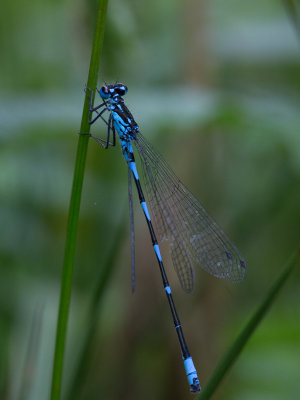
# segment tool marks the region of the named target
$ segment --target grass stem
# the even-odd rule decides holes
[[[298,249],[291,257],[283,270],[268,291],[244,328],[220,361],[209,380],[196,400],[205,400],[210,399],[213,394],[226,373],[230,368],[239,355],[246,344],[251,337],[279,293],[294,267],[300,261],[300,250]]]
[[[67,328],[70,304],[73,268],[74,261],[81,197],[89,135],[79,135],[72,190],[69,209],[64,259],[62,274],[60,297],[54,357],[52,377],[51,395],[50,400],[59,400],[61,391],[63,366]],[[90,64],[87,86],[94,90],[96,87],[104,35],[104,30],[108,0],[99,0]],[[80,133],[89,133],[90,127],[88,122],[89,108],[89,101],[86,96],[85,98],[80,129]]]

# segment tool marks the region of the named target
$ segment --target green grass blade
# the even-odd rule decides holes
[[[69,209],[64,260],[61,285],[59,309],[53,367],[51,393],[50,400],[59,400],[60,398],[64,355],[71,291],[72,279],[75,251],[82,188],[89,135],[79,135],[72,190]],[[94,90],[96,87],[103,41],[105,20],[108,0],[100,0],[97,15],[88,79],[87,86]],[[88,116],[89,102],[87,97],[85,97],[80,130],[81,133],[89,133],[90,129],[88,121]]]
[[[300,256],[300,250],[297,250],[292,256],[279,276],[273,284],[245,327],[235,341],[222,358],[208,382],[204,387],[197,400],[204,400],[209,399],[215,391],[221,381],[226,373],[237,358],[248,341],[263,318],[268,309],[271,305],[280,291],[297,262],[299,262]]]

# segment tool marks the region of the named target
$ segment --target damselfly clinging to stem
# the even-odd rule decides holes
[[[225,279],[235,283],[242,281],[246,272],[246,265],[239,251],[222,230],[208,214],[195,197],[184,186],[161,156],[154,149],[142,135],[137,124],[124,102],[123,96],[127,93],[127,87],[121,83],[101,86],[99,93],[103,101],[100,105],[92,108],[94,92],[89,89],[90,105],[90,125],[100,118],[107,124],[107,136],[106,140],[90,135],[106,149],[110,146],[115,146],[116,131],[119,136],[124,157],[128,166],[129,198],[131,238],[132,284],[133,291],[135,283],[134,232],[131,181],[132,174],[137,190],[140,203],[146,219],[161,275],[165,291],[170,307],[183,358],[191,392],[197,392],[201,389],[196,371],[184,337],[180,321],[174,303],[170,287],[165,270],[158,242],[166,239],[169,243],[172,261],[182,287],[185,292],[192,292],[194,280],[193,265],[197,264],[215,277]],[[150,207],[149,213],[140,182],[133,152],[132,143],[133,143],[141,159],[148,203]],[[106,111],[109,115],[107,120],[102,116]],[[112,133],[112,142],[109,141]]]

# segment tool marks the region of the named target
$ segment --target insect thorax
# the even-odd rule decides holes
[[[130,140],[136,140],[136,133],[138,132],[139,128],[131,113],[125,105],[123,101],[122,101],[109,105],[113,116],[114,126],[118,133],[121,139]]]

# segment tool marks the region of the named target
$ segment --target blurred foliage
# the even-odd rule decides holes
[[[180,314],[202,385],[207,381],[216,364],[291,252],[299,244],[300,196],[299,37],[297,33],[297,18],[291,19],[284,1],[264,0],[245,3],[236,0],[186,1],[157,0],[152,2],[114,0],[109,5],[102,70],[99,83],[120,80],[129,84],[127,102],[146,136],[153,142],[185,183],[228,233],[243,253],[248,265],[248,275],[244,283],[235,287],[196,271],[197,287],[190,297],[182,293],[170,263],[167,267]],[[0,212],[2,224],[0,246],[0,361],[0,399],[23,399],[26,387],[27,399],[44,400],[49,394],[66,220],[85,83],[87,75],[94,20],[95,2],[16,1],[2,3],[0,17],[0,142]],[[131,296],[129,239],[126,234],[118,251],[116,265],[98,313],[99,326],[93,338],[92,349],[74,399],[186,399],[190,397],[175,335],[143,218],[136,201],[137,273],[137,292]],[[68,398],[87,328],[87,312],[101,268],[110,256],[118,230],[123,221],[127,198],[127,171],[119,147],[106,151],[90,141],[82,204],[66,362],[64,395]],[[298,379],[300,371],[299,272],[295,271],[290,282],[217,393],[214,399],[294,399],[299,397]],[[100,124],[94,127],[94,134],[105,135],[105,127]],[[28,357],[35,335],[36,353]]]

